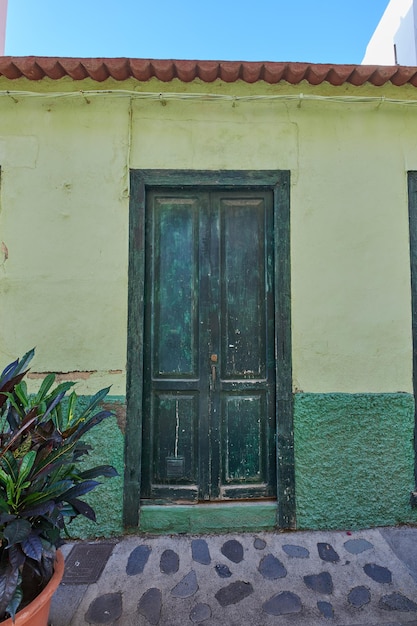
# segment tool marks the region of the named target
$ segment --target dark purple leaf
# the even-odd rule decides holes
[[[114,415],[109,411],[101,411],[92,417],[86,422],[84,422],[82,426],[75,431],[70,438],[71,441],[78,440],[93,427],[97,425],[106,418]]]
[[[58,394],[48,406],[41,418],[43,422],[45,419],[55,407],[58,403],[59,404],[64,397],[66,393],[67,392],[63,391],[62,392]]]
[[[84,479],[89,479],[94,478],[99,476],[108,477],[113,477],[118,476],[117,470],[113,467],[109,465],[101,465],[103,466],[98,466],[84,471],[79,474],[80,477]]]
[[[13,569],[17,569],[21,567],[25,561],[26,558],[19,545],[15,545],[10,547],[8,554],[9,554],[9,560],[11,565]]]
[[[15,618],[15,616],[18,609],[22,601],[23,597],[23,593],[21,589],[22,588],[16,588],[15,592],[6,609],[7,613],[9,613],[13,621]]]
[[[17,358],[16,360],[11,363],[8,365],[6,367],[3,371],[0,377],[0,382],[3,383],[5,382],[9,374],[14,371],[19,361]]]
[[[54,509],[55,505],[53,501],[48,501],[42,503],[37,506],[23,510],[21,513],[25,518],[31,517],[44,516],[50,516]]]
[[[71,500],[80,496],[84,495],[92,490],[101,483],[93,480],[87,480],[76,485],[62,494],[57,498],[57,501],[66,501]]]
[[[83,501],[76,499],[72,499],[68,501],[70,505],[74,508],[76,512],[95,522],[96,520],[96,516],[94,511],[92,507]]]
[[[0,617],[4,614],[6,608],[13,597],[17,587],[19,578],[19,569],[13,569],[10,565],[5,569],[0,572]]]
[[[9,546],[19,543],[27,539],[31,532],[32,527],[30,523],[26,520],[22,519],[15,519],[6,526],[3,532],[4,537],[7,539]]]
[[[16,518],[16,515],[11,514],[7,513],[4,513],[0,514],[0,525],[2,525],[12,521],[12,520]]]
[[[22,549],[26,556],[35,560],[39,562],[41,561],[43,549],[42,548],[42,543],[40,539],[36,534],[32,533],[26,541],[22,542]]]

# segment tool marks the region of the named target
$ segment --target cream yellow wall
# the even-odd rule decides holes
[[[410,287],[406,171],[417,167],[416,143],[417,119],[412,111],[390,105],[317,103],[241,103],[237,104],[169,102],[165,107],[155,103],[137,103],[134,108],[134,138],[131,155],[131,168],[237,169],[290,169],[292,174],[291,205],[292,323],[294,388],[308,392],[359,392],[412,391]]]
[[[80,372],[84,383],[79,388],[80,393],[112,383],[112,394],[124,393],[125,386],[128,234],[127,229],[128,211],[127,186],[128,104],[121,101],[96,100],[88,104],[85,100],[65,101],[22,99],[15,103],[10,99],[0,98],[0,152],[2,175],[0,226],[0,238],[7,247],[8,257],[0,266],[0,330],[1,360],[4,364],[36,345],[36,356],[32,369],[37,371]]]
[[[88,100],[80,96],[69,98],[0,97],[0,157],[2,172],[0,239],[7,245],[8,257],[0,267],[0,355],[3,363],[37,344],[36,370],[40,371],[83,372],[83,391],[96,391],[98,382],[113,383],[112,394],[123,394],[125,381],[128,236],[128,172],[129,168],[220,169],[291,169],[292,322],[294,387],[305,392],[395,392],[412,390],[411,324],[406,170],[417,169],[417,118],[411,105],[291,101],[220,102],[170,100],[165,102],[138,100],[112,95],[89,96]],[[234,93],[296,93],[294,86],[169,84],[152,82],[141,90]],[[312,88],[305,85],[297,91],[326,95],[383,95],[378,89]],[[414,96],[410,87],[388,89],[383,94],[397,98]],[[61,81],[42,82],[42,91],[59,91]],[[28,81],[12,81],[7,88],[28,89]],[[118,89],[133,88],[130,84],[101,85]],[[62,90],[72,88],[68,80],[62,82]]]

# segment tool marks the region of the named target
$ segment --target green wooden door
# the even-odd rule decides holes
[[[229,190],[221,191],[159,188],[148,190],[146,212],[146,260],[142,482],[142,497],[163,500],[211,500],[270,497],[276,494],[275,447],[275,397],[273,255],[273,191]]]

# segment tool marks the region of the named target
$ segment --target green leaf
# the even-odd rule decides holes
[[[53,484],[48,488],[40,492],[31,493],[23,499],[22,503],[25,507],[37,505],[41,503],[49,500],[53,500],[57,498],[66,491],[73,486],[73,480],[63,480]]]
[[[74,447],[75,443],[70,443],[62,446],[58,449],[54,450],[43,459],[36,467],[36,469],[33,475],[33,480],[44,474],[46,472],[51,473],[55,469],[63,464],[67,462],[71,462],[72,458],[72,451]]]
[[[85,410],[78,416],[76,423],[84,422],[91,417],[91,415],[97,407],[100,402],[106,397],[111,387],[107,387],[102,389],[93,396]],[[112,415],[112,413],[109,414]]]
[[[15,519],[6,526],[3,533],[4,536],[7,540],[9,546],[14,545],[21,542],[26,540],[29,536],[32,530],[32,526],[29,521],[22,519]]]
[[[69,426],[71,425],[74,418],[76,404],[77,402],[77,396],[75,392],[72,392],[68,399],[68,404],[65,412],[65,416],[62,416],[61,425],[61,430],[62,432],[68,429]]]
[[[49,390],[52,386],[55,381],[55,374],[51,373],[44,378],[36,396],[34,400],[33,399],[33,404],[36,405],[43,401]]]
[[[30,400],[28,396],[27,387],[26,382],[23,380],[15,387],[14,392],[17,397],[19,400],[23,408],[27,408],[30,404]]]
[[[12,453],[8,450],[4,455],[0,462],[3,468],[7,474],[9,474],[14,481],[17,481],[18,473],[19,471],[18,464]]]
[[[10,479],[10,477],[1,467],[0,470],[0,482],[7,486],[8,483]]]
[[[36,450],[31,450],[23,456],[21,462],[18,477],[17,484],[24,488],[22,483],[23,483],[29,474],[32,468],[35,461],[36,455]]]

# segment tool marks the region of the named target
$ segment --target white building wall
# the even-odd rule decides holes
[[[3,56],[5,51],[6,26],[7,14],[7,10],[8,0],[0,0],[0,56]]]
[[[416,30],[417,0],[391,0],[388,5],[367,47],[365,55],[361,64],[380,65],[394,65],[397,63],[401,65],[417,65],[416,40]]]

